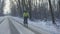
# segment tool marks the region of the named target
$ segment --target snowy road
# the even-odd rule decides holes
[[[28,28],[24,27],[25,26],[21,23],[17,21],[11,17],[3,17],[2,19],[1,17],[0,24],[0,34],[56,34],[51,32],[50,32],[40,28],[38,28],[32,25],[28,25]]]
[[[35,33],[29,30],[23,26],[21,25],[16,22],[15,23],[12,19],[10,20],[7,16],[6,18],[1,20],[3,21],[0,25],[0,34],[35,34]]]

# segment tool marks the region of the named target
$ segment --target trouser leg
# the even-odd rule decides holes
[[[28,21],[26,17],[24,19],[24,26],[28,27]]]
[[[26,17],[24,17],[24,24],[28,24],[28,21]]]

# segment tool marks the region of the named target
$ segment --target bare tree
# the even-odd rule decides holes
[[[58,9],[59,11],[58,12],[59,14],[58,15],[60,19],[60,0],[58,2],[59,8]]]
[[[31,0],[28,0],[29,4],[29,10],[30,20],[32,17],[32,12],[31,14],[32,9],[31,4]]]
[[[47,0],[49,1],[49,5],[51,13],[52,19],[53,24],[57,24],[55,22],[54,15],[52,9],[51,0]]]
[[[4,11],[3,10],[5,4],[4,3],[5,0],[3,0],[1,3],[1,9],[2,15]]]

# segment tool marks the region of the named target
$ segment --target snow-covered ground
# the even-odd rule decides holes
[[[20,24],[15,21],[11,19],[9,20],[11,20],[13,24],[20,33],[21,34],[36,34],[32,31],[31,31]]]
[[[2,21],[2,23],[0,23],[0,29],[0,34],[9,34],[15,33],[16,34],[16,31],[18,33],[19,32],[21,34],[60,34],[60,28],[58,28],[60,25],[60,23],[57,21],[56,21],[59,26],[57,26],[53,25],[51,21],[42,21],[38,20],[34,21],[30,21],[28,18],[28,24],[29,22],[28,27],[29,28],[26,28],[22,25],[18,23],[22,23],[23,25],[23,18],[15,17],[10,16],[6,16],[4,17],[0,17],[0,22]],[[9,18],[9,19],[8,20],[8,18]],[[4,19],[4,20],[3,21],[3,19]],[[14,19],[14,20],[13,21],[13,19]],[[9,21],[10,21],[10,22],[9,23]],[[19,22],[16,22],[17,21]],[[11,32],[12,30],[12,33]]]
[[[35,33],[28,29],[23,26],[10,18],[7,16],[3,17],[0,17],[3,18],[4,18],[4,19],[0,25],[0,34],[35,34]],[[1,20],[2,20],[3,19],[1,19]]]
[[[0,22],[3,18],[4,20],[4,17],[0,17]]]
[[[36,30],[40,29],[44,29],[43,30],[51,33],[52,34],[60,34],[60,29],[54,25],[53,26],[52,21],[42,21],[38,20],[37,22],[35,21],[36,22],[28,20],[29,25],[31,25],[36,27],[32,29],[39,28]],[[11,18],[13,18],[17,21],[19,21],[19,22],[23,23],[23,18],[13,17]],[[60,26],[60,23],[56,23],[59,24]],[[29,27],[30,27],[31,26],[29,26]]]
[[[5,17],[0,17],[1,19],[4,18],[6,19],[0,24],[0,34],[10,34],[10,30],[9,26],[8,21]]]

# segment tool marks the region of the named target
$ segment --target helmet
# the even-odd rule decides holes
[[[23,11],[26,12],[28,11]]]

